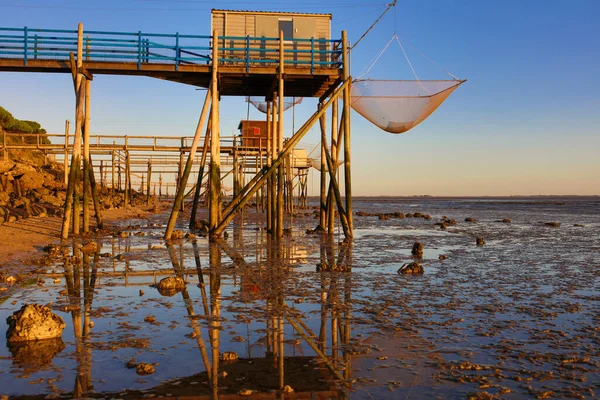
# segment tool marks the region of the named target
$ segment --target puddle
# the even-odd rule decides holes
[[[355,218],[356,236],[353,246],[341,246],[339,237],[305,235],[303,228],[276,244],[249,222],[244,231],[233,225],[228,239],[209,243],[206,239],[174,241],[169,247],[153,236],[103,239],[98,253],[110,252],[110,257],[80,255],[77,245],[69,252],[79,257],[72,262],[58,259],[28,278],[30,285],[9,290],[0,305],[1,322],[26,303],[46,304],[67,323],[61,340],[16,346],[0,346],[0,395],[122,398],[195,396],[234,398],[248,390],[267,398],[463,398],[484,392],[499,397],[595,397],[600,379],[600,355],[597,338],[600,311],[599,246],[593,214],[578,202],[563,216],[569,224],[584,223],[584,228],[551,229],[519,220],[552,221],[556,211],[547,205],[477,203],[465,212],[463,203],[444,200],[443,206],[431,199],[418,202],[420,211],[456,217],[458,224],[447,231],[415,226],[424,221],[389,220],[384,227],[373,227],[374,220]],[[423,276],[397,275],[397,268],[413,259],[409,251],[416,240],[424,243]],[[185,280],[185,289],[164,296],[153,286],[169,275]],[[385,201],[364,210],[404,211],[414,203]],[[127,362],[152,364],[155,373],[140,376]],[[296,218],[297,227],[313,226],[313,218]],[[495,222],[501,215],[513,218],[511,225]],[[485,237],[487,245],[475,247],[474,237]],[[477,223],[460,222],[467,216],[479,219]],[[156,227],[142,227],[135,230],[156,232]],[[162,243],[161,249],[147,249],[157,243]],[[450,255],[440,262],[439,254]]]

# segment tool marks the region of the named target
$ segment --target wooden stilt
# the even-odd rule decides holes
[[[282,29],[279,32],[279,67],[278,102],[278,125],[277,129],[278,139],[277,149],[279,154],[283,148],[284,128],[284,83],[285,63],[284,40],[284,35]],[[284,165],[279,166],[277,185],[277,237],[280,238],[283,236],[284,204]]]
[[[95,211],[96,223],[98,229],[103,229],[103,221],[98,190],[96,183],[91,155],[88,156],[89,164],[89,168],[88,168],[90,188]]]
[[[147,174],[147,179],[146,186],[147,184],[146,191],[146,204],[149,205],[150,203],[150,199],[151,195],[150,193],[151,185],[151,181],[152,165],[151,161],[148,161]]]
[[[67,192],[64,209],[63,224],[61,231],[61,238],[66,240],[69,236],[69,230],[71,223],[71,217],[73,224],[73,235],[79,234],[79,212],[80,212],[78,183],[79,179],[81,163],[81,149],[84,99],[85,89],[82,83],[83,78],[81,74],[77,73],[82,65],[83,29],[83,24],[79,22],[78,29],[77,62],[76,66],[71,56],[71,66],[76,72],[73,78],[76,96],[76,123],[72,158],[67,188]]]
[[[206,95],[201,113],[197,126],[186,164],[179,180],[179,184],[177,189],[173,207],[169,219],[164,237],[166,240],[170,240],[172,233],[174,229],[180,206],[183,202],[183,199],[188,178],[192,168],[194,159],[206,117],[207,117],[209,107],[212,95],[212,89],[208,89]]]
[[[271,164],[272,154],[272,130],[271,119],[273,112],[273,104],[271,101],[267,101],[267,114],[266,118],[267,128],[267,157],[266,164],[269,168]],[[271,189],[271,182],[269,179],[266,186],[266,205],[267,209],[266,216],[267,221],[266,222],[267,232],[272,232],[273,228],[272,222]]]
[[[115,190],[115,173],[116,165],[115,167],[116,157],[116,152],[113,150],[111,153],[111,192],[114,196]]]
[[[130,156],[129,151],[125,150],[125,186],[124,201],[126,206],[129,206],[131,201],[131,186],[130,163]]]
[[[331,122],[331,152],[333,160],[333,173],[337,174],[337,151],[338,145],[337,138],[338,116],[338,101],[337,99],[332,103],[331,110],[332,119]],[[333,235],[335,232],[335,205],[333,201],[333,192],[332,181],[330,180],[328,195],[328,210],[327,214],[328,219],[327,230],[329,235]]]
[[[214,231],[220,222],[221,206],[220,163],[220,142],[219,119],[219,101],[218,78],[218,33],[216,29],[213,31],[212,66],[212,71],[211,92],[212,98],[211,121],[211,145],[209,207],[209,229],[212,235],[218,235]]]
[[[69,174],[68,153],[69,131],[70,133],[70,121],[66,119],[65,124],[65,135],[64,156],[64,184],[67,185],[68,183]]]
[[[212,110],[209,113],[209,118],[206,129],[201,159],[200,164],[195,191],[189,224],[189,228],[192,229],[196,227],[196,217],[199,200],[206,161],[208,150],[208,146],[210,142],[210,128],[212,121],[210,117]]]
[[[83,233],[89,233],[90,213],[90,142],[90,126],[91,82],[88,78],[84,78],[85,88],[85,113],[83,129],[83,143],[84,147],[83,152]]]
[[[325,153],[325,143],[321,140],[321,156],[320,179],[320,192],[319,225],[324,231],[327,225],[327,206],[326,202],[327,190],[327,174],[326,169],[327,167]],[[326,114],[323,114],[320,119],[320,127],[322,136],[326,129]],[[322,108],[322,103],[319,103],[319,107]]]
[[[353,221],[352,196],[351,173],[351,162],[350,107],[350,97],[351,83],[346,87],[343,96],[344,118],[344,166],[345,188],[345,196],[349,235],[346,235],[347,238],[352,238],[353,234]],[[342,33],[342,47],[344,80],[347,82],[352,82],[349,73],[349,52],[347,40],[347,34],[345,30]]]

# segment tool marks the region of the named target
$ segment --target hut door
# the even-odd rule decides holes
[[[293,34],[293,20],[289,19],[290,20],[281,20],[281,19],[277,22],[279,22],[279,31],[283,31],[284,36],[284,40],[292,40],[294,35]]]

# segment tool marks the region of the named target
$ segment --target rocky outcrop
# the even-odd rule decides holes
[[[60,338],[66,325],[61,317],[55,314],[47,307],[35,304],[25,305],[11,316],[6,319],[9,326],[7,333],[7,339],[9,343]]]

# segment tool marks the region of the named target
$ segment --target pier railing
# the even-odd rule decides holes
[[[175,70],[184,65],[212,65],[211,51],[214,42],[211,35],[164,34],[133,32],[83,31],[83,57],[85,61],[135,63],[138,69],[143,69],[145,65],[156,64],[173,65]],[[77,30],[70,30],[19,28],[8,28],[0,27],[0,59],[22,59],[25,67],[32,60],[60,60],[69,61],[69,53],[77,54]],[[255,37],[218,36],[218,64],[242,66],[249,72],[251,67],[272,66],[279,63],[279,38]],[[286,66],[311,68],[311,72],[318,68],[341,68],[341,40],[308,38],[286,40],[284,44],[284,60]]]

